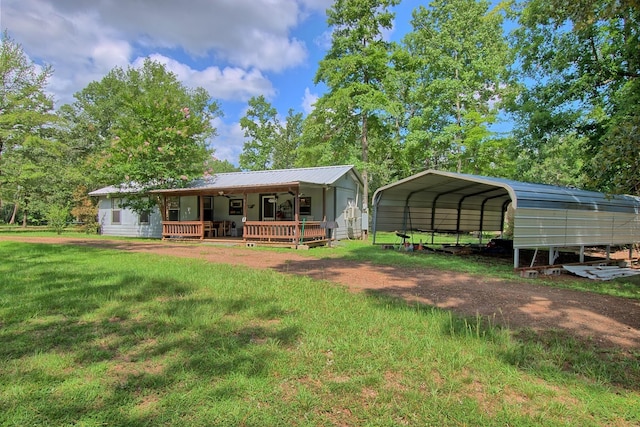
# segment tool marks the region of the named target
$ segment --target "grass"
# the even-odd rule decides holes
[[[193,260],[70,246],[0,242],[0,425],[243,425],[247,426],[400,425],[636,425],[640,423],[640,354],[618,351],[602,352],[553,331],[543,334],[503,330],[480,318],[459,318],[445,311],[373,295],[353,295],[341,287],[308,279]]]
[[[513,271],[512,260],[507,258],[468,255],[460,256],[448,254],[427,252],[423,253],[391,250],[383,250],[379,245],[373,246],[370,241],[354,240],[340,241],[335,248],[316,248],[307,252],[297,252],[297,254],[312,257],[322,257],[341,258],[352,261],[395,266],[429,268],[487,276],[509,280],[519,279]],[[598,281],[564,275],[560,278],[541,276],[535,279],[535,283],[550,286],[634,299],[640,299],[640,275],[621,278],[609,281]],[[26,233],[34,237],[56,237],[57,235],[43,227],[24,227],[0,225],[0,236]],[[68,229],[60,237],[86,238],[110,240],[151,241],[158,241],[158,239],[146,239],[126,237],[91,235]],[[455,236],[447,235],[435,235],[435,244],[455,243]],[[291,252],[290,248],[278,248],[256,247],[254,251],[270,251]],[[398,238],[392,233],[380,233],[382,241],[397,242]],[[477,243],[478,240],[466,235],[461,243]],[[422,237],[426,237],[431,238],[430,234]],[[418,234],[415,239],[420,240]]]

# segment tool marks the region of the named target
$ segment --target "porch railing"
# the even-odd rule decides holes
[[[191,238],[196,237],[203,239],[204,237],[204,223],[199,221],[163,221],[162,226],[162,238],[176,237],[181,238],[187,237]]]
[[[304,242],[326,239],[326,229],[321,226],[321,221],[308,221],[304,222],[288,221],[246,221],[243,225],[243,231],[242,236],[245,241],[282,242],[290,243],[294,244]],[[212,231],[212,223],[207,221],[203,222],[197,221],[163,221],[162,226],[162,238],[195,238],[204,239],[206,232]]]
[[[326,238],[326,229],[321,227],[321,221],[308,221],[304,223],[293,221],[246,221],[243,225],[243,238],[248,241],[287,242],[295,243],[322,239]]]

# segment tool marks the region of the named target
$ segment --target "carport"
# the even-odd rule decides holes
[[[640,197],[625,195],[611,195],[572,188],[521,182],[512,180],[432,170],[428,170],[380,188],[373,195],[373,215],[372,228],[374,245],[377,231],[401,231],[405,233],[413,231],[454,233],[479,232],[504,232],[506,211],[510,205],[513,212],[513,232],[514,268],[518,268],[520,263],[520,249],[549,249],[549,265],[554,263],[559,248],[580,248],[581,261],[584,261],[584,247],[602,246],[607,248],[607,254],[611,245],[630,245],[640,242]]]

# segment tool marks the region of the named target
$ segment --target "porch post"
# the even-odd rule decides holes
[[[299,191],[300,189],[298,185],[296,188],[294,208],[294,218],[296,226],[296,230],[294,238],[295,240],[295,244],[296,250],[298,247],[298,243],[300,240],[301,228],[300,230],[299,215],[300,193]]]
[[[167,202],[167,198],[166,194],[162,196],[162,198],[163,202],[161,208],[160,207],[162,221],[166,221],[167,219],[166,213]]]
[[[327,220],[326,215],[326,186],[324,186],[322,190],[322,221],[326,221]]]
[[[199,207],[199,215],[201,226],[200,225],[201,230],[201,234],[200,239],[204,241],[204,233],[205,235],[204,226],[204,204],[203,197],[201,194],[199,197],[198,195]]]
[[[247,207],[248,201],[248,195],[245,191],[243,194],[243,215],[241,227],[241,236],[243,241],[245,241],[246,240],[244,236],[246,231],[244,225],[247,220],[248,216],[248,205]]]

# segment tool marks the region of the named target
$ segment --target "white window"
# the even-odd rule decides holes
[[[120,224],[121,220],[121,199],[117,198],[113,198],[115,199],[111,199],[111,223],[114,224]]]
[[[167,201],[168,219],[170,221],[180,221],[180,197],[174,196],[170,196],[172,197],[167,197]]]
[[[300,201],[299,212],[300,215],[311,215],[311,197],[304,196],[306,197],[302,197],[298,200]]]

